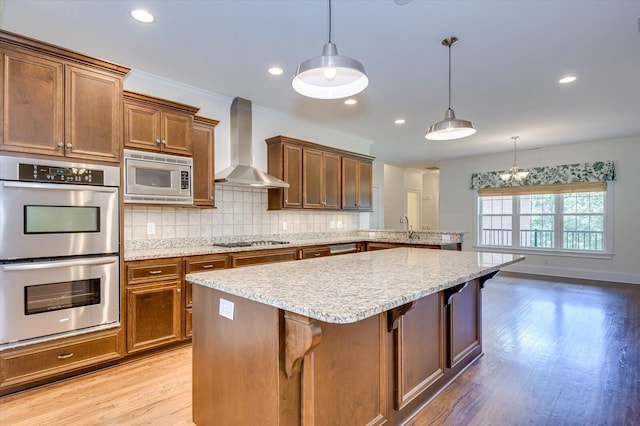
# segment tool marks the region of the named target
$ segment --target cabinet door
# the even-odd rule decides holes
[[[476,279],[468,282],[464,288],[457,293],[453,294],[450,304],[448,306],[448,328],[449,332],[448,359],[448,367],[453,368],[473,351],[481,347],[481,297],[479,280]]]
[[[128,353],[136,352],[180,340],[181,336],[181,281],[169,281],[162,284],[139,285],[127,287],[127,347]]]
[[[303,206],[302,197],[303,192],[302,188],[302,167],[303,163],[301,147],[285,144],[283,147],[283,180],[288,183],[289,183],[290,187],[284,189],[284,201],[283,206],[286,208],[300,208]]]
[[[358,168],[358,198],[357,205],[359,210],[368,210],[372,209],[372,163],[363,161],[359,161]]]
[[[342,157],[342,208],[346,210],[349,209],[357,209],[358,197],[358,159],[347,157]]]
[[[177,154],[188,155],[192,155],[192,135],[194,122],[192,115],[165,111],[162,114],[162,122],[161,143],[163,152]]]
[[[214,207],[214,126],[195,121],[194,124],[192,144],[193,156],[193,183],[194,205],[208,207]]]
[[[3,108],[2,115],[2,130],[0,142],[0,149],[10,151],[58,156],[64,156],[64,91],[63,64],[40,56],[8,50],[2,52],[2,62],[1,66],[2,80],[0,88]]]
[[[66,156],[75,158],[116,162],[120,162],[120,153],[122,137],[122,78],[96,70],[75,66],[67,65],[65,72],[65,138]]]
[[[328,209],[341,209],[341,158],[339,155],[331,153],[323,153],[323,180],[324,202],[324,207]]]
[[[303,153],[303,208],[324,208],[323,185],[323,178],[322,174],[323,162],[323,152],[304,148]]]
[[[160,132],[161,112],[157,109],[146,105],[124,102],[124,109],[125,133],[124,145],[129,148],[152,150],[159,150],[161,143]]]

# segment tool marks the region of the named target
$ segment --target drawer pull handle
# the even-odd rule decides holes
[[[209,269],[214,267],[214,265],[213,264],[209,264],[207,265],[203,265],[203,269]]]
[[[57,356],[58,359],[61,360],[67,359],[73,357],[74,355],[74,353],[68,353],[66,354],[62,354]]]
[[[154,275],[161,274],[162,272],[162,270],[152,270],[154,271],[149,271],[149,275]]]
[[[315,257],[319,257],[320,255],[320,253],[315,253],[314,255]]]

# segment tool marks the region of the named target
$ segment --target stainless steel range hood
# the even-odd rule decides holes
[[[253,168],[252,147],[252,110],[251,101],[236,96],[233,101],[230,110],[230,143],[231,165],[215,175],[215,182],[244,186],[274,188],[288,188],[289,184],[254,167]]]

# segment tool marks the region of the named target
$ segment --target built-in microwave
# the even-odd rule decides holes
[[[125,184],[124,199],[125,203],[166,204],[193,204],[192,177],[193,158],[147,152],[124,150],[124,164]]]

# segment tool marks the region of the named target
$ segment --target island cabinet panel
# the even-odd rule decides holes
[[[467,282],[463,285],[460,291],[453,294],[447,307],[447,324],[449,336],[448,341],[448,367],[455,368],[460,364],[471,354],[481,353],[481,287],[478,279]]]
[[[193,311],[194,331],[193,356],[193,422],[199,426],[216,425],[260,425],[269,426],[298,424],[279,422],[279,391],[280,337],[280,311],[276,308],[197,285],[194,289],[194,297],[197,302]],[[219,316],[220,299],[233,303],[233,319]]]
[[[0,35],[1,79],[0,93],[2,100],[0,149],[25,153],[40,154],[86,160],[97,160],[113,162],[120,162],[120,153],[122,142],[122,88],[123,74],[68,61],[58,56],[48,55],[17,48],[3,48]]]
[[[355,323],[343,324],[318,323],[322,331],[321,341],[309,356],[305,357],[301,374],[303,382],[302,397],[306,404],[302,408],[303,425],[381,425],[387,422],[387,344],[386,315],[382,314]]]
[[[445,346],[444,342],[445,330],[444,312],[442,293],[437,293],[418,300],[410,310],[399,318],[398,326],[393,333],[393,355],[394,369],[393,373],[394,409],[400,410],[416,399],[420,402],[433,395],[439,388],[434,386],[445,374]]]
[[[232,253],[229,255],[230,259],[230,267],[234,268],[236,267],[249,266],[253,265],[271,263],[294,260],[298,259],[297,248],[284,248],[280,249],[258,250]]]

